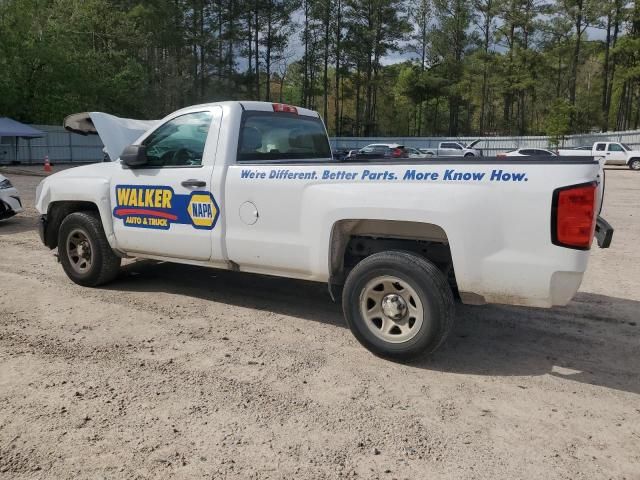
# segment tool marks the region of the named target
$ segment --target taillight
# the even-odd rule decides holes
[[[587,184],[583,184],[556,189],[553,194],[551,231],[553,244],[564,247],[585,250],[589,249],[594,235],[596,220],[596,200],[597,182],[592,182]]]
[[[277,103],[273,103],[272,105],[274,113],[275,112],[279,112],[297,114],[297,108],[293,106],[285,104]]]
[[[395,158],[401,158],[403,155],[403,149],[399,148],[395,148],[392,153],[392,157]]]

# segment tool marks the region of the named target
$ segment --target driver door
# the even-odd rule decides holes
[[[606,159],[607,163],[616,164],[622,164],[622,165],[626,164],[627,157],[626,152],[620,144],[616,143],[610,143],[607,148]]]
[[[219,215],[219,209],[211,182],[222,112],[220,106],[181,114],[170,119],[144,137],[141,144],[146,146],[147,164],[139,167],[129,167],[118,161],[110,185],[113,225],[118,248],[127,253],[205,261],[210,259],[212,254],[212,230],[215,226]]]

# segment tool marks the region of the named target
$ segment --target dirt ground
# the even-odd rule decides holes
[[[339,306],[331,303],[323,285],[147,261],[128,263],[117,281],[105,288],[85,289],[70,283],[50,252],[39,243],[33,204],[38,177],[9,175],[29,207],[25,213],[0,225],[0,479],[290,478],[295,479],[353,478],[408,479],[640,479],[640,177],[636,171],[608,170],[604,215],[617,230],[610,250],[595,249],[580,293],[568,307],[544,310],[497,306],[457,307],[457,324],[445,347],[432,356],[405,365],[376,358],[358,344],[344,324]]]

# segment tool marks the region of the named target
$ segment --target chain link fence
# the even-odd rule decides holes
[[[85,136],[68,132],[61,126],[33,125],[33,127],[46,132],[46,137],[30,139],[17,139],[6,137],[0,138],[0,164],[43,164],[46,155],[52,163],[91,163],[103,161],[103,144],[97,135]],[[458,141],[467,143],[482,138],[476,147],[482,150],[485,156],[494,156],[498,153],[518,148],[550,148],[549,136],[503,136],[498,137],[334,137],[330,139],[333,149],[357,149],[372,143],[396,143],[415,148],[435,148],[442,141]],[[635,131],[615,132],[570,135],[566,137],[560,146],[566,148],[593,144],[598,141],[611,141],[622,142],[634,147],[640,147],[640,130]]]
[[[68,132],[62,126],[32,125],[33,127],[46,133],[44,137],[29,139],[6,137],[0,137],[0,164],[43,164],[45,156],[48,156],[51,163],[91,163],[103,161],[103,145],[98,135],[91,135],[85,136]]]
[[[475,140],[482,140],[474,147],[482,150],[485,156],[494,156],[498,153],[521,148],[536,148],[551,149],[549,137],[545,136],[502,136],[498,137],[335,137],[330,139],[333,149],[357,149],[373,143],[394,143],[415,148],[437,148],[440,142],[456,141],[468,144]],[[635,131],[613,132],[586,134],[579,134],[567,136],[560,144],[559,148],[567,148],[590,145],[598,141],[613,142],[621,142],[634,147],[640,147],[640,130]]]

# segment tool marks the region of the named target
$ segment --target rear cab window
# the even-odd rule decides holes
[[[266,162],[280,160],[333,160],[331,150],[324,125],[319,118],[306,115],[299,115],[294,113],[257,111],[245,111],[242,118],[237,157],[237,162]]]

